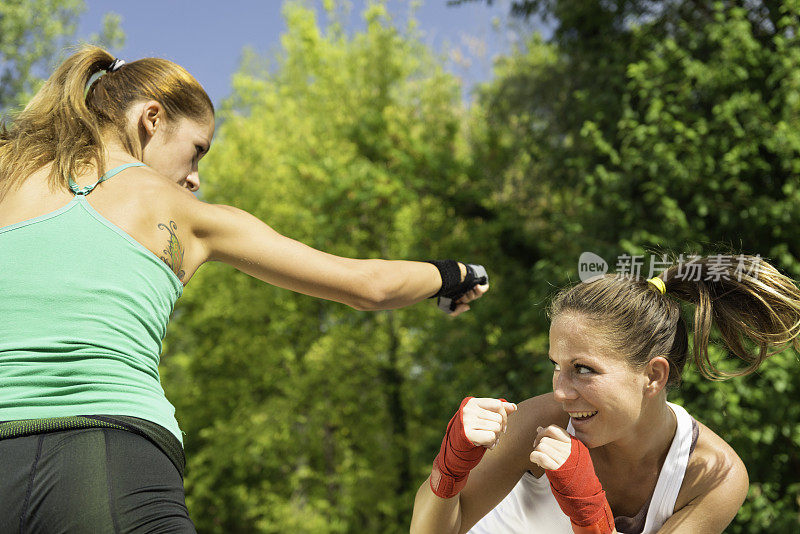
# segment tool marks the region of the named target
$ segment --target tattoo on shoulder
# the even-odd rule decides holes
[[[165,262],[170,269],[176,274],[179,279],[183,281],[185,273],[181,268],[184,254],[184,249],[178,237],[175,232],[177,229],[177,225],[174,221],[170,221],[169,225],[162,223],[158,223],[158,228],[169,232],[169,240],[164,252],[164,256],[161,256],[161,260]]]

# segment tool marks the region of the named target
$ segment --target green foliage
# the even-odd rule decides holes
[[[792,230],[798,207],[797,171],[800,166],[800,111],[797,87],[799,71],[798,3],[770,3],[748,10],[723,1],[701,10],[691,10],[688,1],[662,5],[658,16],[636,18],[623,8],[609,24],[598,36],[624,34],[624,53],[615,38],[582,38],[597,21],[584,25],[578,16],[563,17],[552,43],[533,35],[524,48],[498,63],[495,78],[481,89],[474,139],[477,174],[496,202],[491,211],[511,215],[505,232],[524,227],[524,237],[516,237],[521,250],[534,250],[528,303],[541,301],[544,283],[563,285],[575,272],[575,262],[582,251],[593,251],[613,263],[619,255],[671,250],[676,253],[741,251],[764,256],[796,279],[800,273],[799,252]],[[706,381],[690,365],[679,398],[687,409],[733,445],[749,467],[752,490],[740,514],[726,532],[796,532],[800,520],[797,477],[800,467],[796,436],[800,430],[800,419],[794,401],[800,391],[797,356],[792,352],[770,359],[757,375],[721,383]],[[575,2],[547,2],[552,13],[563,13]],[[618,78],[606,83],[609,72]],[[624,3],[633,10],[637,2]]]
[[[26,103],[38,89],[46,72],[51,72],[63,58],[63,47],[74,42],[78,17],[85,8],[85,0],[4,0],[0,5],[0,115]],[[90,36],[89,41],[101,46],[118,47],[124,43],[124,35],[121,29],[119,16],[111,13],[105,16],[101,33]]]
[[[469,314],[450,322],[429,304],[389,313],[366,313],[273,288],[218,264],[202,268],[179,303],[165,349],[161,376],[186,434],[188,507],[203,532],[406,532],[416,487],[425,479],[448,418],[463,395],[504,396],[516,401],[551,390],[546,305],[554,290],[576,280],[576,259],[586,250],[607,258],[667,249],[680,253],[738,250],[767,257],[796,278],[800,273],[800,256],[789,225],[798,215],[799,126],[798,3],[763,2],[747,10],[725,1],[695,9],[697,2],[585,2],[549,0],[514,3],[558,20],[557,32],[549,43],[535,35],[511,55],[498,61],[494,79],[479,90],[477,101],[468,111],[460,101],[460,87],[409,28],[395,28],[382,3],[370,4],[364,14],[367,29],[349,35],[338,3],[326,1],[327,31],[303,3],[287,2],[281,54],[269,61],[248,53],[233,83],[233,96],[222,106],[216,143],[203,168],[204,200],[245,208],[284,234],[331,253],[354,257],[408,258],[460,257],[489,266],[493,290]],[[771,358],[757,374],[724,382],[708,382],[690,365],[674,398],[732,445],[748,465],[752,491],[729,532],[795,532],[798,525],[800,414],[792,401],[800,392],[796,354],[790,352]],[[726,367],[728,355],[717,347],[712,354]]]
[[[771,532],[796,533],[800,519],[798,512],[800,457],[797,450],[800,443],[800,407],[792,400],[800,387],[797,376],[800,363],[792,351],[771,358],[755,375],[722,382],[711,382],[688,369],[685,375],[685,382],[675,396],[674,401],[685,406],[700,420],[729,443],[747,465],[750,482],[750,492],[734,523],[725,530],[732,533]],[[726,355],[717,349],[717,357],[721,359]]]
[[[212,265],[196,275],[179,306],[165,350],[163,381],[186,433],[188,504],[198,528],[208,532],[397,532],[407,530],[413,496],[420,482],[419,465],[430,462],[429,449],[444,423],[429,416],[430,367],[439,365],[443,354],[481,337],[458,334],[475,326],[475,318],[458,321],[457,329],[430,303],[391,313],[365,313],[268,286],[224,267]],[[459,87],[411,32],[394,28],[382,4],[371,5],[365,12],[366,30],[348,37],[337,23],[322,33],[312,11],[295,2],[284,7],[288,30],[282,39],[283,52],[272,68],[250,54],[234,80],[234,95],[222,106],[216,144],[203,167],[204,200],[245,208],[283,233],[322,250],[349,257],[415,258],[464,256],[485,262],[480,243],[472,243],[470,222],[448,219],[467,179]],[[446,404],[448,410],[463,388],[455,383]],[[475,345],[456,358],[470,361],[479,348]]]
[[[325,0],[326,31],[304,2],[286,2],[282,53],[269,61],[247,52],[229,98],[220,109],[216,144],[203,166],[203,199],[244,208],[288,236],[341,256],[410,259],[454,257],[487,265],[493,289],[469,314],[449,321],[430,302],[394,312],[365,313],[272,287],[216,263],[197,272],[175,312],[161,367],[164,386],[186,434],[188,506],[200,532],[330,533],[407,532],[414,493],[428,473],[448,418],[464,395],[501,396],[517,401],[551,390],[546,303],[556,289],[574,281],[580,252],[592,251],[611,261],[622,253],[743,251],[767,257],[796,279],[800,274],[800,252],[791,224],[798,219],[800,156],[800,4],[795,0],[742,2],[525,0],[510,3],[517,15],[551,18],[558,24],[550,42],[537,35],[496,64],[494,79],[479,89],[477,102],[466,110],[458,83],[415,35],[415,22],[397,29],[382,2],[370,3],[364,13],[365,31],[349,33],[343,3]],[[747,501],[727,533],[796,532],[800,518],[800,422],[798,357],[791,351],[771,358],[757,374],[724,382],[708,382],[689,365],[673,398],[732,445],[748,466],[751,486]],[[72,40],[83,2],[76,0],[9,1],[0,2],[0,111],[25,103],[62,45]],[[113,48],[123,42],[118,17],[107,16],[102,33],[89,39]],[[719,346],[711,354],[724,368],[736,365]]]

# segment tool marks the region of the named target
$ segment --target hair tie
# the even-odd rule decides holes
[[[113,72],[117,70],[127,63],[123,60],[118,58],[115,58],[111,64],[105,69],[108,72]]]
[[[666,287],[664,282],[661,278],[657,277],[653,277],[653,278],[647,280],[647,282],[651,284],[657,288],[659,292],[663,295],[666,293]]]

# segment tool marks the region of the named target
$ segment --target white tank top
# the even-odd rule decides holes
[[[543,475],[537,479],[530,472],[526,472],[517,484],[505,498],[470,530],[467,534],[573,534],[570,520],[561,510],[551,491],[547,477]],[[683,407],[667,402],[677,419],[677,429],[666,458],[659,475],[648,509],[642,534],[651,534],[656,532],[672,514],[679,491],[681,487],[690,453],[693,447],[693,419]],[[567,429],[570,434],[574,433],[571,422]]]

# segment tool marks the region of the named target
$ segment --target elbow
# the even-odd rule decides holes
[[[370,281],[366,285],[362,286],[349,305],[353,308],[359,311],[376,311],[388,309],[389,299],[385,290],[379,284],[374,281]]]
[[[468,529],[461,527],[461,519],[460,496],[453,499],[441,499],[435,496],[431,490],[428,478],[417,491],[414,503],[410,527],[410,534],[460,534]]]
[[[351,300],[348,304],[353,308],[360,311],[375,311],[389,309],[391,305],[393,292],[390,286],[384,277],[379,276],[377,272],[371,268],[366,268],[361,270],[355,283],[356,287]]]

